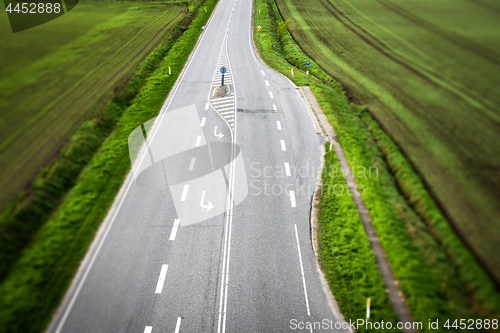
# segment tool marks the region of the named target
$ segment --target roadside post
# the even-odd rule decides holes
[[[294,76],[293,69],[292,67],[291,71],[292,79]]]
[[[224,86],[224,74],[225,74],[227,70],[224,66],[220,68],[220,72],[222,73],[222,79],[221,86]]]
[[[171,75],[171,70],[169,65],[169,75]]]
[[[306,84],[307,86],[308,79],[308,75],[309,73],[308,68],[311,63],[309,62],[307,62],[305,63],[307,67],[306,74]]]
[[[367,301],[366,317],[368,320],[370,316],[370,298],[368,298]]]

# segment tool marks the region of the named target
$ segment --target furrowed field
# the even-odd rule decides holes
[[[8,23],[7,15],[0,15],[0,112],[1,116],[0,133],[0,209],[4,208],[35,176],[60,148],[63,142],[68,139],[91,112],[99,112],[104,106],[101,102],[115,94],[117,89],[130,77],[138,63],[144,59],[164,36],[184,17],[188,9],[185,5],[177,4],[133,2],[84,2],[79,3],[71,12],[55,20],[32,29],[13,34]]]
[[[348,0],[276,0],[283,19],[293,19],[292,35],[303,50],[325,71],[343,83],[358,101],[366,106],[382,127],[400,146],[452,222],[456,230],[496,279],[500,282],[500,263],[497,255],[500,251],[500,190],[500,93],[500,4],[494,1],[418,0]]]

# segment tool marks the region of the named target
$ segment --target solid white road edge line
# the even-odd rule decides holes
[[[280,140],[282,151],[286,151],[286,147],[285,142],[284,140]]]
[[[157,284],[156,288],[155,293],[158,294],[162,293],[163,288],[167,272],[168,268],[168,265],[164,264],[161,269]]]
[[[296,239],[298,250],[299,259],[302,277],[304,290],[306,305],[308,315],[310,316],[310,311],[308,298],[306,286],[305,278],[301,253],[299,240],[297,228],[296,224],[294,224]]]
[[[181,319],[183,318],[179,317],[178,316],[176,325],[175,329],[175,333],[179,333],[181,324]]]
[[[171,233],[169,239],[170,241],[174,241],[175,240],[179,225],[180,219],[175,219],[174,222]]]
[[[181,197],[181,201],[185,201],[186,200],[189,187],[189,184],[185,184],[187,185],[184,185]]]

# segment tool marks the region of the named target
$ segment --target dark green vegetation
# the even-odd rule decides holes
[[[0,52],[0,152],[0,209],[4,209],[34,178],[40,171],[57,153],[62,145],[89,116],[115,93],[114,89],[123,89],[124,82],[130,78],[137,66],[154,48],[162,37],[166,36],[185,15],[188,10],[187,5],[137,2],[100,2],[85,1],[79,3],[70,13],[43,25],[15,34],[11,32],[6,15],[0,15],[0,38],[2,45]]]
[[[500,285],[500,278],[500,192],[500,95],[498,91],[500,84],[500,4],[494,1],[418,0],[276,0],[283,18],[293,20],[292,35],[303,51],[331,76],[337,79],[366,107],[381,126],[401,148],[453,224],[454,228]]]
[[[207,0],[202,9],[199,4],[192,7],[183,24],[179,25],[147,58],[140,66],[122,93],[115,97],[108,107],[83,124],[62,151],[57,163],[38,178],[32,194],[34,198],[27,206],[27,212],[37,219],[42,216],[41,225],[19,259],[12,264],[0,285],[0,332],[42,332],[62,298],[109,208],[116,196],[130,168],[127,142],[129,133],[139,125],[157,115],[167,95],[174,84],[190,54],[217,1]],[[61,199],[57,198],[68,183],[75,184]],[[168,65],[175,69],[169,76]],[[18,207],[18,213],[24,213],[22,207]],[[189,28],[184,25],[190,23]]]
[[[257,0],[254,18],[254,33],[256,44],[263,59],[272,67],[290,78],[298,85],[305,85],[305,62],[311,60],[309,84],[335,130],[358,183],[364,186],[363,198],[369,211],[385,252],[415,320],[427,323],[429,319],[438,319],[443,322],[447,319],[460,318],[498,318],[500,314],[500,296],[493,282],[455,234],[412,167],[394,143],[371,117],[366,108],[352,103],[343,87],[304,54],[288,33],[279,40],[276,32],[282,19],[274,1]],[[394,318],[378,274],[374,270],[375,262],[369,248],[357,213],[349,195],[334,195],[326,187],[321,198],[319,221],[320,258],[331,288],[346,319],[363,318],[366,298],[371,297],[375,311],[374,316]],[[338,166],[335,156],[330,152],[325,156],[326,162],[323,178],[324,185],[346,184],[341,173],[334,170]],[[378,175],[360,171],[374,166],[378,167]],[[262,32],[257,32],[256,25],[262,25]],[[295,75],[291,77],[291,67]]]

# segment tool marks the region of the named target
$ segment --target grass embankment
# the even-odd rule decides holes
[[[2,117],[0,124],[0,196],[0,210],[4,209],[33,179],[75,131],[103,101],[109,100],[116,90],[122,89],[139,64],[184,17],[188,9],[188,5],[156,3],[116,1],[82,1],[66,15],[35,28],[13,34],[9,26],[7,15],[0,15],[0,38],[2,45],[0,52],[0,113]]]
[[[0,332],[40,332],[45,328],[57,306],[61,300],[98,229],[130,169],[127,141],[131,131],[144,122],[157,115],[168,93],[174,84],[193,48],[217,1],[207,0],[201,10],[199,6],[193,7],[188,19],[194,18],[189,27],[177,41],[172,40],[161,45],[149,56],[128,86],[124,94],[114,100],[101,118],[94,119],[84,124],[63,151],[63,158],[74,156],[74,160],[68,160],[70,172],[71,166],[82,161],[89,161],[82,173],[75,176],[76,184],[65,196],[62,202],[40,229],[0,286]],[[57,190],[60,185],[57,178],[50,182],[42,184],[41,188],[45,191]],[[112,132],[101,145],[98,141],[107,136],[101,130]],[[93,146],[98,147],[98,152],[94,154],[88,148]],[[174,68],[172,75],[168,75],[168,66]],[[67,175],[63,169],[58,175],[63,178]],[[46,192],[41,192],[40,201]],[[57,172],[55,167],[49,174]]]
[[[131,76],[130,69],[137,69],[137,62],[146,56],[146,51],[158,44],[159,38],[169,35],[172,42],[186,26],[178,23],[186,16],[181,11],[187,12],[187,6],[159,4],[155,6],[129,3],[106,3],[82,2],[82,8],[71,12],[74,17],[68,22],[63,21],[54,27],[49,25],[48,31],[37,27],[21,33],[7,35],[6,54],[2,54],[2,59],[7,57],[14,61],[3,65],[0,70],[6,75],[0,79],[0,86],[9,88],[0,92],[5,98],[0,104],[0,109],[5,120],[1,124],[3,140],[0,159],[6,175],[15,167],[23,176],[10,175],[11,184],[20,184],[31,178],[44,159],[31,158],[32,154],[44,154],[59,148],[62,140],[75,133],[74,127],[89,117],[88,113],[94,110],[92,118],[83,125],[51,166],[43,169],[33,183],[31,189],[17,198],[15,202],[2,211],[0,218],[0,282],[5,279],[9,271],[40,226],[44,223],[65,193],[74,185],[76,177],[112,130],[127,104],[131,102],[146,79],[171,45],[163,45],[148,59],[149,67],[142,67],[126,89],[126,82],[118,82]],[[102,95],[110,88],[114,88],[114,96],[123,92],[110,108],[92,109],[101,95],[109,98],[100,104],[108,104],[112,96]],[[53,105],[43,108],[41,98],[46,95],[51,98],[57,95],[65,96]],[[26,170],[18,163],[25,163],[21,160],[26,158],[34,169]],[[9,189],[14,189],[6,185],[2,194],[15,197]],[[10,147],[8,143],[14,136],[19,138]],[[79,108],[86,103],[89,109],[84,112]],[[28,102],[30,106],[25,110],[18,109]],[[113,47],[117,47],[120,57],[116,57]],[[23,129],[31,129],[35,131],[23,134]],[[89,70],[91,75],[83,74],[83,70]],[[74,92],[65,94],[66,87]],[[6,161],[11,154],[17,157]],[[17,144],[23,144],[25,149],[20,149]],[[58,126],[67,127],[59,132]],[[138,18],[136,13],[142,13],[143,17]],[[137,24],[145,24],[144,30]],[[124,33],[115,37],[112,33]],[[43,133],[50,137],[49,143]],[[31,47],[37,48],[37,52],[33,52]],[[68,78],[76,81],[67,83]],[[98,30],[91,29],[96,24]],[[73,104],[64,105],[58,102]],[[8,110],[2,108],[11,106]]]
[[[342,86],[312,62],[309,79],[310,86],[334,128],[358,183],[364,186],[363,198],[368,208],[383,247],[415,320],[425,322],[430,319],[477,318],[497,318],[500,313],[500,300],[498,292],[493,283],[454,233],[411,166],[406,160],[397,147],[372,118],[365,108],[351,103]],[[349,208],[352,204],[350,197],[336,196],[323,192],[321,203],[319,232],[321,261],[332,289],[346,318],[351,319],[363,318],[365,299],[371,297],[375,308],[379,306],[389,314],[390,308],[385,297],[377,299],[380,288],[375,279],[369,280],[361,272],[374,272],[369,259],[369,248],[355,245],[351,238],[354,234],[361,244],[366,236],[357,233],[362,227],[356,212]],[[275,32],[278,24],[282,19],[273,1],[257,0],[254,18],[254,29],[256,44],[264,60],[272,67],[290,78],[298,85],[305,85],[305,62],[310,60],[287,33],[280,42]],[[328,169],[328,165],[338,165],[330,152],[326,156],[327,168],[322,176],[325,185],[343,184],[345,180]],[[370,166],[377,166],[378,175],[368,173]],[[257,33],[256,25],[262,25],[262,32]],[[295,76],[291,77],[292,66]],[[349,237],[342,237],[344,231]]]
[[[431,1],[409,0],[314,0],[310,1],[292,0],[276,0],[284,19],[292,19],[295,24],[291,31],[293,37],[302,49],[326,72],[337,79],[369,109],[371,114],[402,150],[422,178],[453,224],[454,228],[500,284],[500,232],[500,154],[500,95],[497,90],[500,85],[500,7],[498,2],[439,0]]]

